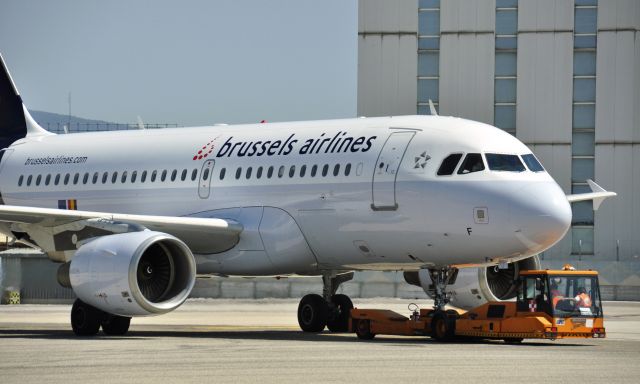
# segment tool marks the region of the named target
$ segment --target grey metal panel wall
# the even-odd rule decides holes
[[[640,29],[640,1],[636,0],[602,0],[598,2],[598,29],[630,29],[628,28]]]
[[[594,240],[596,257],[614,260],[619,256],[620,260],[636,261],[640,260],[640,205],[640,196],[637,192],[640,187],[640,175],[637,171],[640,166],[640,145],[620,145],[602,144],[596,146],[596,154],[595,175],[598,182],[617,192],[618,196],[603,203],[603,208],[596,212]]]
[[[517,77],[518,81],[517,94],[517,137],[525,143],[563,143],[568,145],[571,141],[572,125],[573,41],[571,33],[519,33],[518,40]]]
[[[379,0],[360,0],[359,5],[358,85],[358,115],[372,116],[416,114],[417,101],[417,58],[418,4],[417,0],[406,0],[390,2]]]
[[[571,31],[573,27],[574,5],[573,0],[537,0],[533,1],[527,0],[518,2],[518,25],[519,31],[559,31],[557,30]]]
[[[358,12],[358,32],[387,32],[410,31],[417,31],[418,27],[418,20],[417,16],[418,4],[418,0],[397,0],[393,1],[383,0],[360,0]]]
[[[495,0],[478,0],[474,1],[462,0],[441,0],[441,33],[450,32],[455,32],[486,31],[493,32],[495,25]]]
[[[406,115],[416,113],[417,89],[417,36],[401,35],[360,35],[359,40],[358,81],[358,115],[365,116]]]
[[[596,92],[596,142],[631,142],[634,136],[638,137],[638,100],[636,99],[638,84],[636,77],[640,76],[640,61],[636,52],[636,33],[631,31],[605,32],[601,30],[598,35]]]
[[[494,52],[495,37],[491,34],[447,34],[441,36],[440,65],[440,114],[462,117],[491,124],[493,123],[493,108],[495,56],[486,52]]]

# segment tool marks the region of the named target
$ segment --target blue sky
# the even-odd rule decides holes
[[[68,109],[68,92],[72,94],[72,114],[81,117],[126,123],[135,121],[139,114],[146,123],[177,123],[181,125],[208,125],[218,122],[235,123],[261,121],[281,121],[352,117],[356,115],[357,67],[357,0],[332,0],[328,1],[286,0],[262,1],[257,0],[177,1],[18,0],[0,0],[0,49],[28,108],[66,114]]]

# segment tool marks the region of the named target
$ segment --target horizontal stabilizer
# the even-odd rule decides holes
[[[609,197],[617,196],[618,195],[614,192],[607,191],[592,180],[586,180],[592,191],[591,193],[575,194],[567,195],[567,200],[571,203],[575,202],[593,200],[593,211],[598,210],[599,207],[604,200]]]

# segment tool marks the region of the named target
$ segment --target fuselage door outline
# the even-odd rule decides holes
[[[200,174],[199,181],[198,194],[201,199],[205,199],[209,198],[210,194],[210,189],[211,181],[213,177],[213,169],[215,164],[215,160],[211,159],[204,162]]]

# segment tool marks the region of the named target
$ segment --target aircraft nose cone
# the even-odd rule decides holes
[[[563,191],[554,181],[553,183],[540,183],[520,189],[511,203],[510,212],[512,224],[515,228],[516,237],[524,244],[529,252],[534,253],[541,252],[549,248],[564,237],[571,225],[572,213],[570,205]]]

